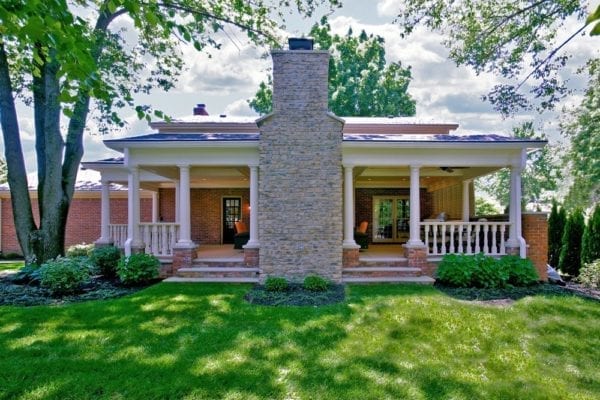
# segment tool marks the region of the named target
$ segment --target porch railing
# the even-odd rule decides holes
[[[145,245],[145,253],[157,256],[172,256],[173,252],[173,248],[179,237],[179,224],[175,223],[166,223],[143,223],[139,224],[140,236]],[[128,229],[127,224],[109,224],[109,234],[113,241],[115,246],[123,248],[128,235]]]
[[[434,222],[427,221],[421,223],[423,240],[427,248],[428,255],[441,255],[454,253],[475,254],[482,252],[487,255],[506,255],[505,243],[507,239],[509,230],[510,222],[503,221],[467,222],[462,221]]]

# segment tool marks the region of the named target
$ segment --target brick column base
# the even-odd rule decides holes
[[[421,268],[427,268],[428,265],[427,260],[427,247],[423,245],[424,246],[418,245],[404,245],[405,252],[405,256],[408,262],[408,267]]]
[[[344,248],[343,251],[343,268],[348,268],[357,267],[359,262],[359,248]]]
[[[196,246],[190,247],[191,246],[179,247],[176,245],[173,249],[173,257],[172,270],[176,271],[181,268],[187,267],[191,267],[196,254]]]
[[[539,276],[542,281],[547,281],[547,264],[548,260],[547,256],[548,250],[548,217],[546,213],[522,213],[522,233],[524,238],[527,243],[527,256],[533,263],[537,271]]]
[[[244,248],[244,265],[247,267],[259,267],[259,248]]]

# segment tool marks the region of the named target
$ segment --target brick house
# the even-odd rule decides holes
[[[543,147],[546,142],[488,134],[464,136],[450,134],[458,124],[396,117],[386,118],[339,117],[328,112],[327,78],[329,54],[325,51],[301,50],[274,50],[273,55],[273,113],[258,119],[210,116],[200,104],[191,117],[149,124],[157,132],[146,135],[105,141],[107,146],[124,154],[122,158],[82,163],[84,168],[99,171],[102,178],[90,213],[76,217],[80,199],[76,196],[69,220],[76,218],[99,230],[98,245],[117,244],[128,253],[144,251],[156,254],[163,262],[163,274],[174,280],[190,279],[200,281],[258,281],[271,274],[300,279],[311,272],[338,281],[403,281],[430,282],[436,262],[446,253],[518,254],[531,256],[545,280],[545,214],[521,214],[521,174],[528,150]],[[511,170],[510,214],[484,219],[474,218],[473,179],[508,166]],[[234,222],[243,221],[248,228],[248,240],[241,250],[233,250]],[[366,247],[362,251],[355,240],[355,225],[367,221]],[[114,190],[116,183],[129,189]]]

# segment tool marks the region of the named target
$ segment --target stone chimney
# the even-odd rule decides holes
[[[209,115],[207,111],[206,110],[206,105],[204,104],[197,104],[197,106],[193,108],[193,115],[196,116],[200,115],[207,116]]]
[[[343,121],[328,113],[328,77],[329,55],[327,51],[302,50],[272,50],[273,68],[273,113],[257,121],[260,130],[259,203],[258,212],[260,251],[260,266],[263,276],[285,276],[289,278],[299,280],[310,274],[316,274],[339,282],[341,278],[343,226],[342,215],[342,135]]]

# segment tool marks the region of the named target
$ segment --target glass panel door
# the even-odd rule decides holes
[[[409,226],[409,215],[410,211],[409,204],[409,200],[405,198],[396,196],[390,197],[389,196],[381,197],[373,196],[373,242],[385,243],[386,242],[402,242],[408,240]]]
[[[223,216],[222,220],[223,224],[223,243],[226,244],[230,243],[234,243],[235,227],[235,222],[241,219],[241,198],[223,198],[223,204],[222,208],[223,212]]]

